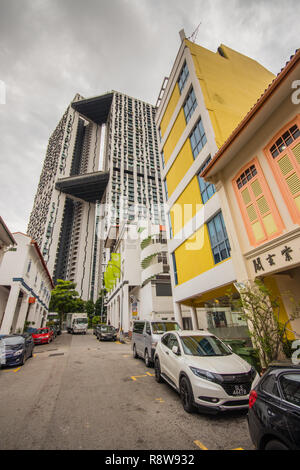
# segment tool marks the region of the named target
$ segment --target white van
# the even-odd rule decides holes
[[[180,327],[177,322],[173,321],[155,321],[142,320],[138,321],[135,321],[133,325],[132,342],[133,357],[136,358],[140,357],[143,358],[147,367],[151,367],[154,363],[154,355],[157,344],[162,334],[169,331],[180,330]]]

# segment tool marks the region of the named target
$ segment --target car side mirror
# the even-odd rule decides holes
[[[180,351],[178,347],[179,346],[175,346],[175,344],[172,348],[172,352],[176,355],[180,355]]]

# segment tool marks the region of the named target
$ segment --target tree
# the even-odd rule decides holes
[[[100,316],[102,322],[106,321],[106,306],[104,305],[104,301],[106,293],[107,292],[106,289],[101,289],[99,293],[99,296],[95,303],[95,315]]]
[[[296,309],[288,320],[283,323],[280,318],[280,305],[279,301],[261,280],[255,280],[254,283],[247,282],[239,285],[240,298],[234,301],[232,295],[230,295],[232,304],[243,312],[241,316],[248,322],[249,328],[249,333],[254,347],[258,349],[263,367],[267,367],[269,363],[280,358],[284,354],[285,344],[287,340],[287,328],[289,323],[300,316]]]
[[[89,301],[85,302],[85,308],[86,312],[89,317],[93,317],[95,313],[95,305],[93,301],[91,300],[87,300]]]
[[[54,289],[52,290],[49,308],[50,311],[54,311],[58,313],[60,321],[60,326],[62,329],[62,324],[64,317],[66,313],[79,312],[83,312],[85,305],[84,301],[80,298],[78,292],[74,289],[76,288],[76,284],[70,281],[60,280],[62,279],[57,279],[57,283]]]

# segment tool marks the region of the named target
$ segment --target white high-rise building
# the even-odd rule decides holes
[[[98,219],[96,203],[101,200],[109,178],[108,173],[102,172],[100,167],[101,163],[100,151],[103,134],[102,127],[107,120],[113,96],[113,92],[100,97],[85,100],[77,94],[74,100],[68,107],[50,138],[38,187],[28,227],[28,234],[38,243],[54,282],[58,279],[70,280],[76,283],[76,288],[82,299],[97,298],[98,282],[96,275],[99,262],[99,255],[100,241],[95,234]]]
[[[77,94],[50,138],[48,147],[28,227],[28,234],[37,241],[53,279],[65,279],[75,282],[80,296],[85,300],[91,299],[96,300],[102,287],[103,273],[113,251],[120,227],[123,223],[134,224],[146,219],[152,225],[165,226],[159,149],[155,119],[156,107],[118,92],[112,91],[104,95],[86,99]],[[170,282],[166,272],[166,282]]]

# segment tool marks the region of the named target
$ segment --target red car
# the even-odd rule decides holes
[[[47,327],[43,327],[45,328],[40,328],[35,331],[32,335],[34,342],[34,344],[42,344],[47,343],[49,344],[53,339],[53,330]]]

